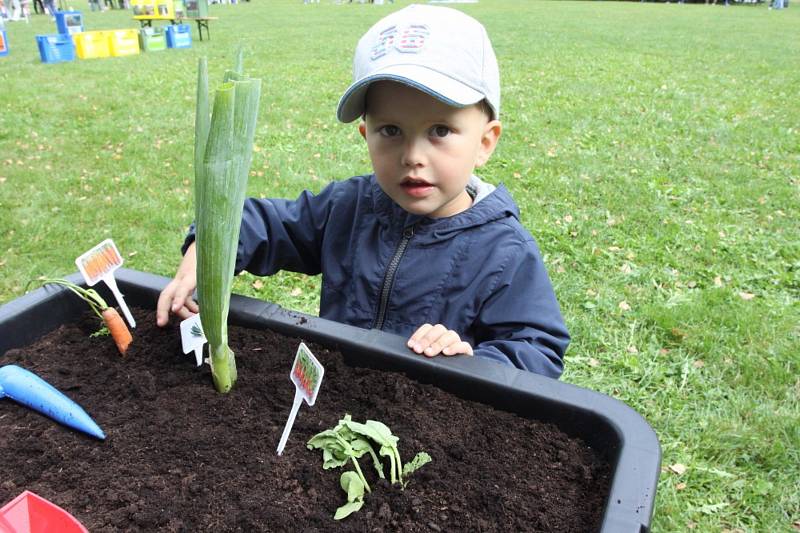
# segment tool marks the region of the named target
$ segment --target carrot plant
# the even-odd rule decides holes
[[[313,436],[307,443],[308,449],[321,449],[323,453],[323,468],[327,469],[345,466],[350,461],[356,470],[344,472],[340,479],[340,485],[347,494],[347,503],[337,509],[333,519],[340,520],[363,507],[365,491],[370,493],[370,488],[357,460],[368,453],[371,457],[373,465],[381,479],[385,479],[382,463],[375,452],[374,445],[379,447],[379,455],[390,458],[390,480],[393,485],[398,483],[403,490],[408,482],[408,477],[415,471],[432,460],[427,452],[420,452],[408,463],[402,464],[397,444],[399,440],[385,424],[369,419],[364,424],[352,421],[351,416],[346,414],[333,429],[325,430]]]
[[[103,322],[108,332],[114,341],[120,354],[124,356],[128,348],[132,341],[132,335],[124,321],[114,307],[109,306],[96,290],[82,287],[67,280],[58,278],[57,279],[47,278],[40,281],[44,284],[54,284],[63,286],[70,290],[86,302],[92,310]]]
[[[227,321],[241,219],[250,163],[260,95],[261,80],[247,78],[242,73],[242,49],[237,54],[235,69],[225,72],[223,83],[214,93],[213,111],[209,114],[209,101],[207,63],[205,57],[199,60],[195,130],[195,210],[197,269],[197,289],[202,325],[209,343],[210,363],[215,387],[220,392],[228,392],[235,383],[237,376],[234,354],[228,345]]]

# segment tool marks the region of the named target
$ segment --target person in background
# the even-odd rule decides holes
[[[54,19],[56,11],[57,11],[55,3],[55,0],[43,0],[44,4],[44,11]]]

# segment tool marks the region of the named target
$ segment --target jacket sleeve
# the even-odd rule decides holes
[[[317,195],[305,190],[296,200],[249,198],[245,200],[239,238],[235,272],[247,271],[256,275],[271,275],[281,270],[287,270],[314,275],[321,272],[320,249],[326,224],[337,193],[337,183],[333,182]],[[195,238],[195,227],[193,223],[182,248],[183,253]]]
[[[570,340],[569,334],[565,325],[550,281],[535,244],[531,241],[523,244],[524,251],[520,254],[519,248],[508,254],[504,267],[498,276],[489,296],[484,302],[476,320],[474,355],[490,358],[532,372],[557,379],[563,371],[563,357]]]

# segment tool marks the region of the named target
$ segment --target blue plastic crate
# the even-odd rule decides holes
[[[57,30],[58,34],[65,34],[70,35],[84,31],[83,28],[83,21],[81,12],[77,11],[57,11],[55,15]]]
[[[70,35],[58,34],[54,35],[37,35],[36,39],[42,63],[57,63],[71,61],[75,60],[75,46]]]
[[[189,48],[192,46],[191,31],[191,27],[187,24],[179,24],[175,25],[170,25],[166,27],[166,39],[168,48]]]
[[[0,30],[0,56],[7,56],[9,52],[6,30]]]

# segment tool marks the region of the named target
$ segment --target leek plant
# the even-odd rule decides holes
[[[195,212],[197,267],[197,289],[202,324],[209,346],[211,371],[216,389],[223,393],[230,391],[237,377],[234,353],[229,347],[227,322],[242,213],[252,155],[253,140],[260,97],[261,80],[247,78],[242,73],[242,49],[237,54],[235,70],[225,72],[223,83],[214,93],[213,110],[209,115],[209,97],[207,63],[205,57],[199,60],[195,130]]]

